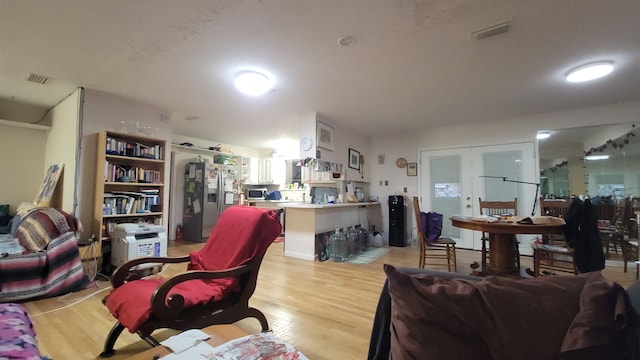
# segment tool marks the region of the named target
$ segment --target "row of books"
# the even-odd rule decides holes
[[[160,145],[153,145],[149,146],[137,142],[133,142],[111,137],[106,137],[106,153],[110,155],[116,155],[125,156],[146,158],[159,160],[163,159],[162,148]]]
[[[145,223],[157,225],[162,225],[162,220],[161,216],[156,216],[154,217],[137,217],[139,218],[132,217],[107,219],[103,222],[102,235],[104,237],[108,237],[115,229],[118,224],[123,223]]]
[[[154,212],[162,210],[153,209],[157,206],[160,206],[160,196],[157,192],[157,189],[150,189],[152,190],[137,192],[125,192],[127,191],[106,193],[104,194],[103,215],[117,215]]]
[[[107,182],[122,182],[145,183],[159,184],[162,183],[161,175],[160,171],[141,168],[141,167],[117,165],[106,161],[104,171],[104,180]]]

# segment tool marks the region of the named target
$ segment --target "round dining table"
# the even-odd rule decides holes
[[[489,234],[489,243],[490,253],[488,267],[487,269],[482,269],[479,275],[520,276],[520,270],[517,265],[516,253],[515,250],[516,234],[562,234],[562,224],[522,224],[507,220],[502,220],[491,222],[474,220],[470,217],[457,217],[455,216],[450,218],[453,226],[460,228],[485,232]]]

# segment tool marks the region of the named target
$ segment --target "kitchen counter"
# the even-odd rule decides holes
[[[316,245],[316,234],[322,233],[349,226],[361,225],[366,229],[370,228],[369,219],[381,218],[380,202],[341,203],[335,204],[317,204],[284,202],[276,205],[285,209],[285,232],[284,255],[312,261],[317,258]]]
[[[370,202],[348,203],[341,203],[329,204],[331,203],[323,204],[316,204],[296,202],[284,201],[284,203],[279,205],[280,207],[291,208],[321,209],[329,208],[352,207],[370,206],[375,205],[379,205],[379,202]]]

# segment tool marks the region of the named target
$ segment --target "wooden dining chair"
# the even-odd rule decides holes
[[[538,242],[532,242],[534,267],[533,276],[541,276],[545,270],[552,273],[559,272],[578,274],[578,270],[575,264],[574,251],[568,244],[564,235],[546,234],[542,234],[542,243]],[[540,199],[541,214],[544,216],[550,216],[566,218],[572,201],[560,200],[550,200]]]
[[[416,222],[417,233],[420,245],[419,268],[425,268],[426,265],[444,265],[444,260],[446,260],[446,264],[449,272],[456,272],[456,243],[453,239],[446,237],[440,237],[433,241],[429,241],[424,233],[421,218],[421,214],[418,197],[413,197],[413,205]],[[429,262],[432,258],[433,262]]]
[[[480,215],[497,215],[510,214],[514,216],[518,216],[518,200],[516,196],[513,201],[490,201],[479,199],[479,205]],[[481,240],[482,242],[481,252],[482,270],[486,269],[490,254],[489,255],[490,249],[487,245],[489,241],[487,234],[483,231]],[[520,259],[518,243],[514,241],[516,260],[517,268],[520,269]]]

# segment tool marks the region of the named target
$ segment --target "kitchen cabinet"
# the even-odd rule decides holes
[[[273,159],[271,158],[264,158],[259,160],[258,165],[258,176],[257,183],[265,183],[269,184],[274,182],[273,181],[272,167]]]

